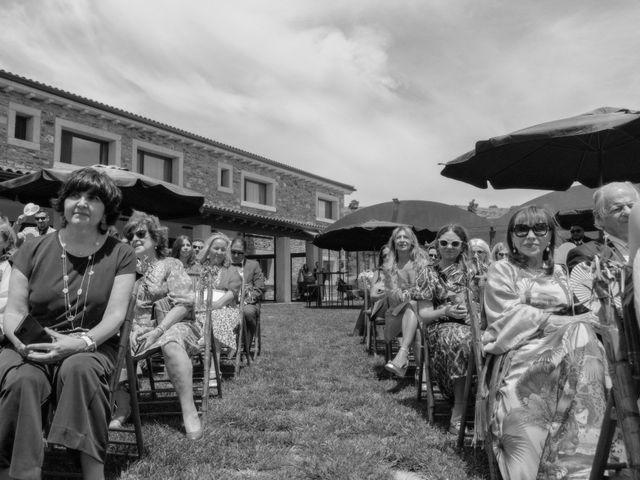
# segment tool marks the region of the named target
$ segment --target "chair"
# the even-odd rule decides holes
[[[131,418],[133,422],[132,427],[109,431],[109,440],[106,463],[110,457],[119,456],[136,459],[141,458],[144,452],[144,442],[141,425],[137,398],[133,394],[130,399],[131,405]],[[110,409],[114,410],[115,399],[114,394],[119,386],[122,369],[126,370],[129,381],[135,382],[136,377],[129,346],[129,339],[135,308],[137,289],[137,284],[130,299],[124,321],[120,328],[118,350],[114,367],[109,383],[110,387]],[[69,470],[65,464],[63,470],[57,468],[62,454],[67,452],[67,448],[57,445],[47,445],[45,451],[45,462],[42,472],[48,476],[69,478],[74,477],[82,477],[82,473]],[[47,416],[50,421],[53,416],[53,405],[51,405]]]
[[[341,306],[344,306],[345,300],[349,306],[353,305],[353,302],[355,298],[354,291],[354,286],[347,283],[341,278],[338,278],[337,283],[337,291],[340,295],[340,300]]]
[[[134,373],[139,362],[144,361],[146,365],[146,379],[148,383],[148,388],[139,388],[139,382],[135,381],[129,385],[135,385],[135,391],[131,390],[131,397],[137,397],[140,405],[147,408],[140,414],[148,416],[157,415],[161,416],[181,414],[180,406],[172,386],[164,387],[171,384],[170,379],[165,374],[160,374],[158,365],[162,364],[162,353],[159,347],[146,352],[142,356],[134,358]],[[212,360],[216,375],[218,397],[222,396],[220,365],[217,360],[215,343],[213,337],[211,323],[211,308],[212,288],[209,284],[204,291],[198,291],[195,313],[205,313],[205,320],[203,330],[204,345],[194,363],[193,380],[194,400],[200,411],[203,427],[208,408],[209,388],[209,373]],[[206,301],[201,301],[204,295]]]

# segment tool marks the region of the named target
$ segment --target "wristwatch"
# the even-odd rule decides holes
[[[91,335],[91,334],[87,332],[80,336],[80,337],[86,344],[86,348],[83,350],[86,352],[95,352],[97,347],[96,343],[94,339]]]

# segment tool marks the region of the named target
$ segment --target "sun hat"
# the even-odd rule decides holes
[[[30,202],[25,205],[23,210],[23,214],[26,216],[30,216],[34,215],[40,211],[41,210],[39,206],[37,204]]]

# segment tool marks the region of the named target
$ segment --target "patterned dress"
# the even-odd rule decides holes
[[[223,347],[234,349],[236,348],[236,339],[235,330],[240,322],[240,311],[237,305],[238,301],[238,295],[240,291],[242,280],[236,268],[231,268],[226,266],[212,265],[207,263],[203,265],[200,277],[197,284],[196,320],[201,330],[204,325],[206,312],[204,308],[205,300],[205,291],[210,282],[212,285],[213,289],[221,291],[231,291],[234,295],[233,301],[222,308],[218,309],[212,311],[212,326],[213,336],[220,342]]]
[[[571,316],[571,296],[566,275],[558,265],[552,275],[531,272],[506,261],[499,261],[490,266],[485,293],[485,308],[488,326],[482,338],[485,352],[496,356],[490,382],[487,413],[494,450],[503,479],[588,479],[605,408],[605,387],[609,384],[604,351],[592,328],[595,318],[590,315]]]
[[[454,400],[454,381],[466,376],[469,359],[472,336],[469,316],[463,321],[451,319],[444,316],[427,327],[427,338],[431,358],[432,376],[438,385],[442,394],[450,400]],[[433,272],[430,278],[434,279],[432,285],[434,308],[438,308],[448,302],[466,304],[465,290],[467,287],[464,273],[459,264],[455,263],[443,269],[436,265],[430,268]]]
[[[143,276],[139,281],[133,329],[140,334],[146,333],[157,326],[156,316],[162,316],[172,309],[175,305],[181,305],[188,309],[188,313],[182,321],[170,326],[149,349],[161,347],[170,342],[175,342],[183,346],[189,355],[196,355],[198,351],[198,341],[201,335],[200,327],[193,321],[194,292],[192,282],[181,261],[175,258],[167,257],[147,266]],[[136,346],[132,346],[135,354],[139,355],[144,352],[135,352]]]

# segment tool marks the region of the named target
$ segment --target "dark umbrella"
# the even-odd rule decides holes
[[[591,188],[613,181],[640,182],[640,112],[623,109],[604,107],[585,114],[541,124],[506,135],[477,142],[475,149],[447,163],[440,173],[444,176],[469,183],[480,188],[487,188],[488,181],[495,189],[520,188],[555,190],[567,190],[575,180]]]
[[[200,207],[204,204],[204,196],[200,193],[146,176],[141,174],[117,168],[101,166],[94,166],[112,178],[123,193],[123,207],[126,211],[137,209],[156,215],[161,218],[175,218],[199,214]],[[56,197],[60,187],[74,170],[66,168],[46,168],[11,180],[0,182],[0,196],[19,201],[23,203],[34,202],[40,205],[49,205],[52,198]]]
[[[480,237],[488,241],[490,234],[490,226],[486,219],[459,207],[444,204],[437,202],[412,200],[414,201],[397,201],[387,202],[365,207],[347,215],[334,223],[313,241],[316,246],[322,246],[317,242],[321,242],[334,231],[342,232],[337,235],[338,239],[349,227],[360,226],[371,220],[382,221],[413,226],[421,243],[433,240],[438,230],[446,224],[457,223],[465,227],[468,231],[471,237]],[[362,244],[352,244],[351,251],[363,251],[370,250],[370,242],[363,238]],[[345,248],[338,242],[332,247],[320,247],[335,249]]]
[[[359,251],[368,251],[379,250],[383,245],[387,243],[394,229],[401,226],[409,226],[404,224],[386,221],[374,220],[368,220],[363,223],[343,226],[334,224],[321,234],[316,237],[313,242],[317,247],[332,250]]]

